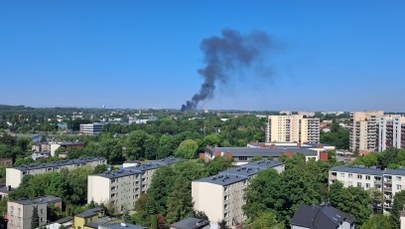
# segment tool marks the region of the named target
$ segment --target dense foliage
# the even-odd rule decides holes
[[[338,124],[334,118],[330,130],[330,132],[325,132],[321,131],[320,136],[320,142],[326,144],[335,146],[338,149],[349,149],[349,139],[350,135],[348,130],[339,126],[339,122]]]
[[[373,166],[375,166],[381,168],[381,169],[390,168],[394,169],[405,166],[405,149],[401,149],[391,148],[381,152],[372,152],[366,155],[357,157],[353,164],[358,165],[363,165],[368,167]]]
[[[225,158],[219,157],[212,161],[207,163],[205,163],[199,160],[185,161],[176,163],[172,166],[161,167],[154,173],[150,188],[148,189],[146,194],[142,195],[136,203],[135,207],[136,213],[132,215],[133,223],[139,224],[150,227],[155,224],[164,221],[164,224],[169,224],[175,222],[192,215],[205,218],[204,213],[194,212],[191,194],[191,181],[202,178],[226,169],[231,166],[231,161]]]

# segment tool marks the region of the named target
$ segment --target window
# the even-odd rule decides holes
[[[397,185],[397,190],[401,190],[401,185]]]
[[[43,214],[44,213],[44,209],[40,209],[40,213]]]
[[[371,177],[368,175],[366,175],[366,180],[371,180]]]
[[[352,172],[351,174],[350,172],[348,175],[349,178],[352,178],[353,176]]]
[[[357,187],[361,187],[361,182],[357,182]]]
[[[229,191],[229,187],[227,186],[224,187],[224,192],[225,192]]]
[[[341,178],[342,177],[345,177],[345,173],[340,173]]]
[[[225,214],[224,212],[224,218],[227,218],[229,214],[227,211]]]
[[[370,188],[370,183],[366,183],[366,188]]]
[[[358,180],[359,179],[362,179],[362,175],[357,175]]]
[[[396,179],[397,181],[401,181],[401,177],[399,176],[397,176]]]
[[[228,204],[225,204],[224,207],[224,209],[228,209]]]
[[[225,195],[224,198],[225,202],[227,200],[229,200],[229,195]]]

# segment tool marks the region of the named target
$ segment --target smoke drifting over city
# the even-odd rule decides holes
[[[203,76],[204,80],[198,93],[194,94],[192,98],[184,104],[182,105],[181,110],[186,111],[195,110],[200,102],[213,97],[216,86],[219,82],[225,84],[236,77],[230,76],[232,72],[241,68],[252,67],[252,64],[258,63],[258,62],[271,47],[271,38],[264,32],[256,31],[246,35],[241,34],[239,31],[227,29],[223,29],[221,36],[215,36],[204,39],[201,43],[201,49],[204,54],[204,61],[206,65],[204,68],[198,70],[198,73]],[[268,73],[258,72],[258,74],[270,74]]]

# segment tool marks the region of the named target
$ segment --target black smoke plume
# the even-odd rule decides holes
[[[264,32],[256,31],[246,35],[243,35],[237,31],[229,29],[222,30],[221,36],[215,36],[202,40],[200,47],[204,54],[204,61],[206,65],[204,68],[198,70],[198,72],[204,79],[199,92],[193,95],[192,99],[183,104],[181,108],[182,111],[186,111],[195,110],[199,102],[213,97],[214,91],[218,82],[225,84],[230,80],[230,72],[244,67],[250,67],[254,62],[259,60],[263,55],[271,46],[271,38]]]

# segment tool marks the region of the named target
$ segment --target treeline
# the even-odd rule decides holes
[[[320,142],[324,144],[332,145],[336,147],[336,149],[349,149],[349,141],[350,135],[349,130],[346,129],[341,127],[340,126],[336,119],[333,119],[332,124],[330,128],[330,132],[325,132],[321,131],[320,134]]]
[[[194,160],[179,162],[171,166],[160,167],[155,173],[152,180],[151,185],[146,194],[142,195],[135,205],[135,212],[131,217],[132,224],[133,223],[145,226],[149,228],[167,228],[170,224],[198,213],[194,212],[191,191],[191,181],[213,175],[230,167],[232,162],[225,158],[219,157],[212,161],[207,163],[200,160]],[[198,217],[207,217],[200,214]]]
[[[265,120],[252,116],[244,116],[230,119],[226,121],[221,121],[219,117],[214,116],[203,120],[201,119],[194,120],[182,119],[184,120],[163,119],[159,121],[138,125],[107,125],[103,134],[94,138],[89,137],[83,138],[85,145],[84,149],[69,150],[69,158],[75,158],[81,156],[101,156],[107,158],[110,164],[119,164],[126,160],[158,159],[174,155],[185,158],[196,158],[198,153],[205,151],[206,146],[244,146],[251,141],[264,141],[264,134]],[[63,148],[57,152],[63,152]]]
[[[353,163],[355,165],[363,165],[367,167],[375,166],[381,169],[389,168],[392,169],[396,169],[401,167],[405,167],[405,149],[401,149],[391,148],[381,152],[372,152],[366,155],[362,156],[358,156]]]

